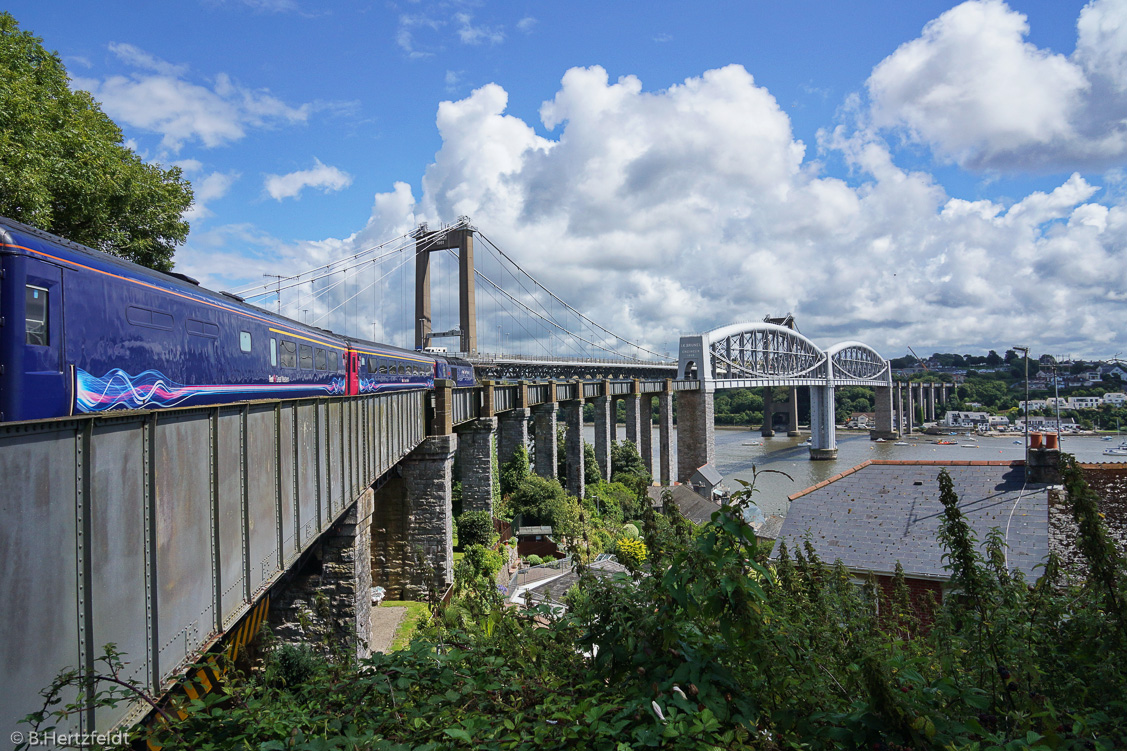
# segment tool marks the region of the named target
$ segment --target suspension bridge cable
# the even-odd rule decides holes
[[[478,233],[484,241],[494,248],[505,258],[538,286],[543,289],[558,302],[581,318],[605,333],[637,349],[659,358],[663,356],[640,345],[615,334],[599,324],[588,318],[556,295],[549,289],[533,277],[486,236],[478,230]]]
[[[409,237],[409,235],[401,235],[397,237],[374,246],[366,248],[348,257],[342,259],[338,259],[311,269],[306,269],[295,275],[283,277],[289,279],[297,279],[303,275],[330,268],[339,264],[354,260],[364,255]],[[267,286],[266,282],[246,287],[241,290],[234,291],[233,294],[245,296],[250,292],[261,287],[265,290]],[[256,297],[260,295],[253,295]]]

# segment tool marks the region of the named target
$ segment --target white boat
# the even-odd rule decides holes
[[[812,446],[812,439],[808,438],[806,440],[797,444],[799,446]]]
[[[905,441],[898,441],[893,444],[893,445],[900,446],[905,446],[909,445],[909,443]]]
[[[1121,456],[1127,456],[1127,441],[1123,441],[1116,447],[1105,449],[1103,452],[1104,455]]]
[[[886,442],[886,440],[882,438],[879,438],[875,439],[875,442]]]

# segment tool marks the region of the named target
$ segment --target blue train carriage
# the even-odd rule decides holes
[[[456,387],[465,387],[474,386],[476,382],[474,371],[472,364],[466,360],[461,358],[450,356],[444,357],[447,375],[442,376],[454,381]]]
[[[0,421],[48,418],[86,412],[173,407],[260,399],[345,394],[347,344],[342,338],[270,313],[242,302],[240,298],[206,290],[186,276],[161,273],[0,217],[0,403]]]
[[[355,382],[350,372],[349,394],[365,394],[425,388],[433,388],[436,375],[436,358],[426,353],[402,349],[369,341],[345,337],[355,358]]]

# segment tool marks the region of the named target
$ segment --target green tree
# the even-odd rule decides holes
[[[557,480],[542,478],[536,475],[530,475],[518,485],[508,501],[514,514],[520,514],[524,523],[534,522],[550,526],[560,534],[572,534],[578,519],[579,507],[575,498],[569,496]]]
[[[510,495],[516,488],[530,473],[530,462],[527,448],[522,444],[517,447],[510,459],[503,464],[500,473],[500,490],[502,497]]]
[[[646,469],[642,458],[636,446],[633,442],[626,440],[622,441],[613,441],[611,448],[611,479],[617,481],[621,480],[620,475],[631,475],[649,478],[649,473]]]
[[[589,485],[598,483],[602,481],[602,474],[600,470],[594,448],[590,443],[584,442],[584,484]]]
[[[162,271],[172,270],[174,249],[186,239],[190,228],[183,215],[193,202],[192,189],[177,167],[166,169],[145,162],[123,143],[123,134],[87,92],[68,89],[68,75],[57,54],[47,52],[38,37],[20,29],[16,19],[7,12],[0,12],[0,214],[83,244]]]
[[[456,523],[459,545],[464,549],[474,545],[491,546],[494,534],[492,516],[486,511],[468,511],[457,517]]]

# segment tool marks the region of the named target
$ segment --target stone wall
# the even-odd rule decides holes
[[[494,470],[492,460],[493,437],[497,426],[497,418],[480,418],[457,427],[457,452],[462,488],[462,511],[485,511],[493,515],[493,505]]]
[[[400,477],[390,479],[376,494],[371,523],[372,582],[386,589],[388,599],[404,599],[425,601],[432,590],[439,598],[452,582],[452,520],[451,487],[453,459],[458,440],[454,435],[429,437],[399,464]]]
[[[1103,514],[1108,533],[1121,555],[1127,555],[1127,463],[1109,464],[1082,464],[1081,469],[1085,480],[1100,498],[1099,509]],[[1087,568],[1086,562],[1077,545],[1078,528],[1073,518],[1063,491],[1050,491],[1049,528],[1049,549],[1061,558],[1062,566],[1070,578],[1079,580],[1085,575]]]
[[[696,470],[707,464],[715,464],[715,433],[713,428],[715,420],[714,393],[708,390],[678,392],[677,419],[677,480],[686,483]]]
[[[369,518],[372,513],[374,494],[368,489],[311,549],[296,574],[272,594],[269,621],[274,634],[281,642],[310,644],[328,651],[344,648],[361,658],[367,657],[370,637],[370,592],[372,585],[369,550],[371,545]]]

